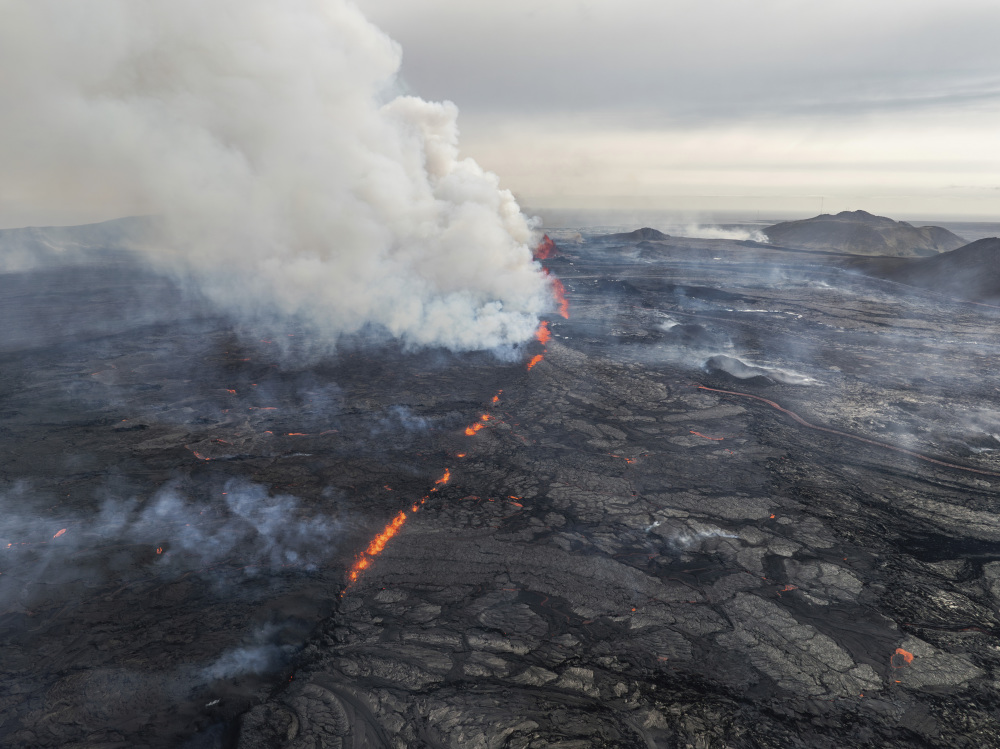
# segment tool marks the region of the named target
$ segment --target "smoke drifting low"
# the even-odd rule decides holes
[[[0,210],[12,215],[66,215],[67,209],[95,217],[149,213],[163,218],[162,231],[146,245],[158,262],[193,274],[212,301],[254,320],[291,319],[327,340],[374,326],[415,345],[444,345],[456,350],[497,347],[529,339],[550,300],[547,280],[530,256],[532,225],[494,175],[458,155],[457,107],[396,94],[401,49],[344,0],[142,0],[104,0],[84,4],[53,0],[0,0],[0,97],[9,102],[0,143]]]
[[[199,569],[221,581],[223,571],[209,572],[217,565],[228,565],[250,576],[287,567],[312,572],[336,553],[342,528],[340,522],[305,510],[295,496],[271,493],[263,486],[233,479],[224,486],[223,503],[191,499],[176,485],[168,483],[147,500],[107,498],[96,513],[51,516],[39,507],[45,497],[34,497],[28,484],[20,483],[0,494],[0,511],[5,519],[0,538],[9,565],[0,579],[0,610],[27,608],[46,596],[60,597],[60,586],[90,585],[133,577],[137,569],[171,578]]]

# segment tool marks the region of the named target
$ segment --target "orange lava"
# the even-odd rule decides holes
[[[60,530],[54,534],[53,538],[57,538],[61,536],[67,532],[66,528]]]
[[[540,260],[546,260],[556,256],[558,252],[557,248],[553,240],[546,235],[544,235],[542,240],[533,252],[533,259],[537,261]]]
[[[287,433],[287,436],[308,436],[308,433]]]
[[[688,430],[693,434],[702,438],[715,441],[721,441],[725,439],[722,437],[717,438],[708,436],[701,433],[693,430]]]
[[[527,369],[530,370],[535,366],[542,361],[544,357],[542,354],[538,354],[531,359],[527,365]]]
[[[890,659],[890,663],[893,668],[900,668],[911,663],[915,656],[910,652],[902,648],[897,648]]]
[[[158,555],[162,554],[163,550],[163,547],[157,547],[156,552],[157,556]]]
[[[483,414],[480,418],[480,422],[473,424],[466,428],[465,433],[467,436],[471,436],[486,427],[485,421],[486,422],[490,421],[493,417],[488,414]]]
[[[535,334],[537,340],[544,346],[551,340],[552,335],[548,328],[548,321],[542,321],[539,326]]]
[[[569,319],[569,304],[565,294],[565,288],[563,284],[559,279],[551,278],[552,290],[558,305],[559,314],[566,319]]]
[[[447,484],[450,479],[450,469],[446,468],[442,477],[435,481],[435,485],[443,484]]]
[[[384,528],[371,542],[365,551],[360,554],[350,569],[348,576],[351,583],[356,582],[361,572],[370,567],[372,558],[382,552],[390,539],[396,535],[405,522],[407,517],[403,510],[391,521]]]
[[[210,458],[204,456],[198,452],[190,448],[189,446],[185,445],[185,448],[192,452],[192,453],[197,459],[208,462]]]

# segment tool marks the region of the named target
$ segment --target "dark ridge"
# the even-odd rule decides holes
[[[766,228],[764,232],[773,244],[807,249],[832,250],[853,254],[901,257],[927,256],[960,248],[965,241],[946,229],[936,226],[915,227],[907,222],[900,222],[859,210],[842,212],[835,215],[824,214],[809,219],[780,223]]]
[[[594,238],[600,240],[633,242],[644,241],[658,241],[670,239],[670,235],[661,232],[655,229],[647,227],[644,227],[633,231],[625,233],[619,233],[601,236]]]

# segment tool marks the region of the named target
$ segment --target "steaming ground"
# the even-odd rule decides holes
[[[4,450],[0,574],[1,744],[13,746],[278,747],[323,742],[330,746],[709,746],[993,746],[1000,740],[994,713],[1000,532],[993,506],[1000,463],[1000,399],[992,369],[1000,348],[994,310],[847,273],[828,255],[779,250],[743,240],[681,239],[620,244],[581,238],[548,263],[569,290],[570,318],[552,317],[545,359],[527,371],[538,342],[515,349],[514,358],[343,338],[336,356],[317,356],[310,325],[270,326],[267,337],[127,252],[96,250],[105,227],[62,231],[75,249],[61,267],[27,268],[1,275],[7,336],[0,360],[0,446]],[[697,385],[762,396],[816,424],[980,471],[974,474],[804,426],[760,401],[697,389]],[[402,510],[410,517],[352,586],[343,588],[357,554]]]

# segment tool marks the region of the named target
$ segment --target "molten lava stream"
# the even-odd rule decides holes
[[[363,572],[371,567],[373,561],[384,549],[386,545],[399,531],[405,523],[408,517],[406,511],[401,510],[383,529],[380,533],[375,536],[364,551],[359,554],[348,571],[348,577],[349,585],[355,583]],[[443,485],[448,483],[451,477],[450,469],[446,468],[442,477],[434,481],[435,485]],[[414,503],[410,509],[411,514],[418,512],[423,504],[428,500],[426,495],[418,503]],[[437,491],[436,487],[430,491]]]
[[[550,322],[546,321],[542,321],[539,326],[535,334],[536,339],[544,346],[551,340],[552,335],[548,327]]]
[[[564,319],[569,319],[569,304],[565,294],[565,287],[559,279],[553,277],[551,280],[553,292],[558,304],[559,313]]]
[[[533,252],[533,259],[537,261],[549,259],[557,255],[557,248],[553,240],[546,235],[544,235],[542,240]]]

